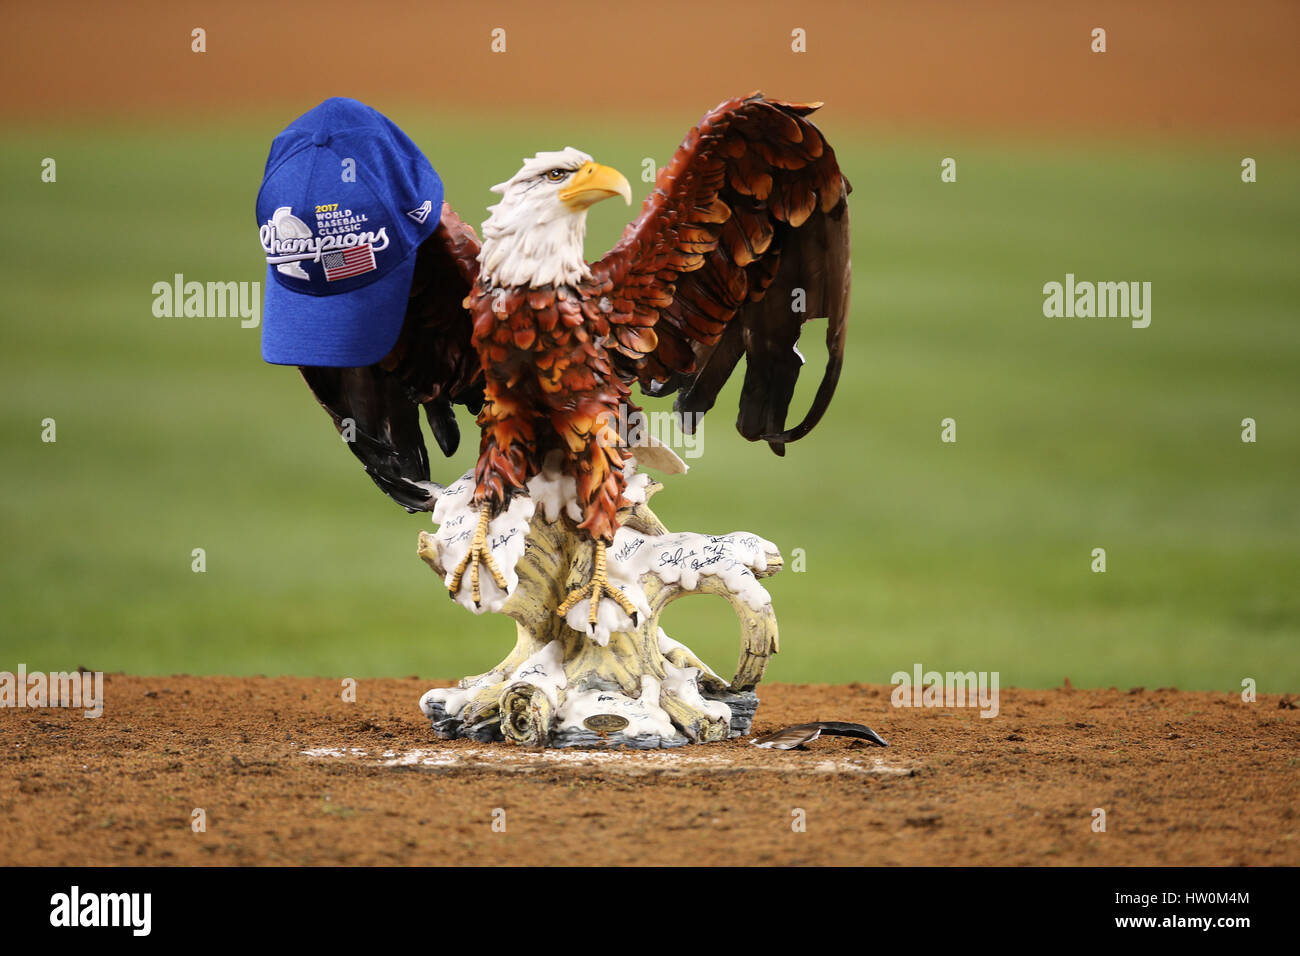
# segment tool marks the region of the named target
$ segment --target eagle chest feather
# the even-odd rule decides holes
[[[617,403],[628,391],[614,373],[606,349],[612,328],[607,314],[613,307],[598,287],[486,288],[477,283],[469,303],[473,317],[473,344],[481,356],[485,374],[506,388],[532,394],[538,392],[554,401],[567,393],[588,394],[607,391],[611,400]]]

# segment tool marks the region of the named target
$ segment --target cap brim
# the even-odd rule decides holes
[[[265,361],[272,364],[299,366],[356,367],[372,365],[384,358],[397,342],[405,317],[416,260],[415,250],[381,278],[370,284],[346,293],[322,296],[299,293],[287,288],[276,278],[274,265],[267,267],[263,321],[262,352]]]

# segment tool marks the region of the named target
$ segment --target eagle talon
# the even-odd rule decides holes
[[[569,592],[564,601],[557,609],[556,613],[563,617],[584,598],[591,598],[588,616],[588,634],[595,636],[600,601],[606,597],[612,598],[631,619],[634,628],[638,625],[639,617],[636,607],[623,591],[609,584],[607,575],[605,545],[604,541],[596,541],[594,567],[591,580]]]
[[[459,563],[454,572],[448,587],[451,598],[455,599],[461,587],[466,569],[470,570],[471,597],[476,609],[481,609],[480,566],[485,564],[497,585],[503,592],[508,590],[507,581],[494,560],[487,542],[487,531],[492,516],[485,502],[480,508],[478,525],[469,550]]]

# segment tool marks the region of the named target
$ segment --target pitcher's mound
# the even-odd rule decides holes
[[[107,676],[103,717],[89,720],[73,709],[0,709],[0,864],[733,864],[1300,864],[1299,714],[1288,700],[1269,695],[1245,704],[1237,694],[1134,690],[1002,690],[998,717],[982,719],[977,709],[895,709],[887,686],[762,685],[755,734],[817,719],[866,722],[890,742],[888,749],[828,736],[799,751],[762,750],[742,739],[663,752],[540,750],[435,738],[416,706],[428,680],[363,680],[354,703],[345,703],[336,680]]]

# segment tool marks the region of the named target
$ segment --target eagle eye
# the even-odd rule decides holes
[[[570,171],[564,169],[556,168],[550,170],[545,173],[545,178],[550,182],[557,183],[562,181],[568,176]]]

